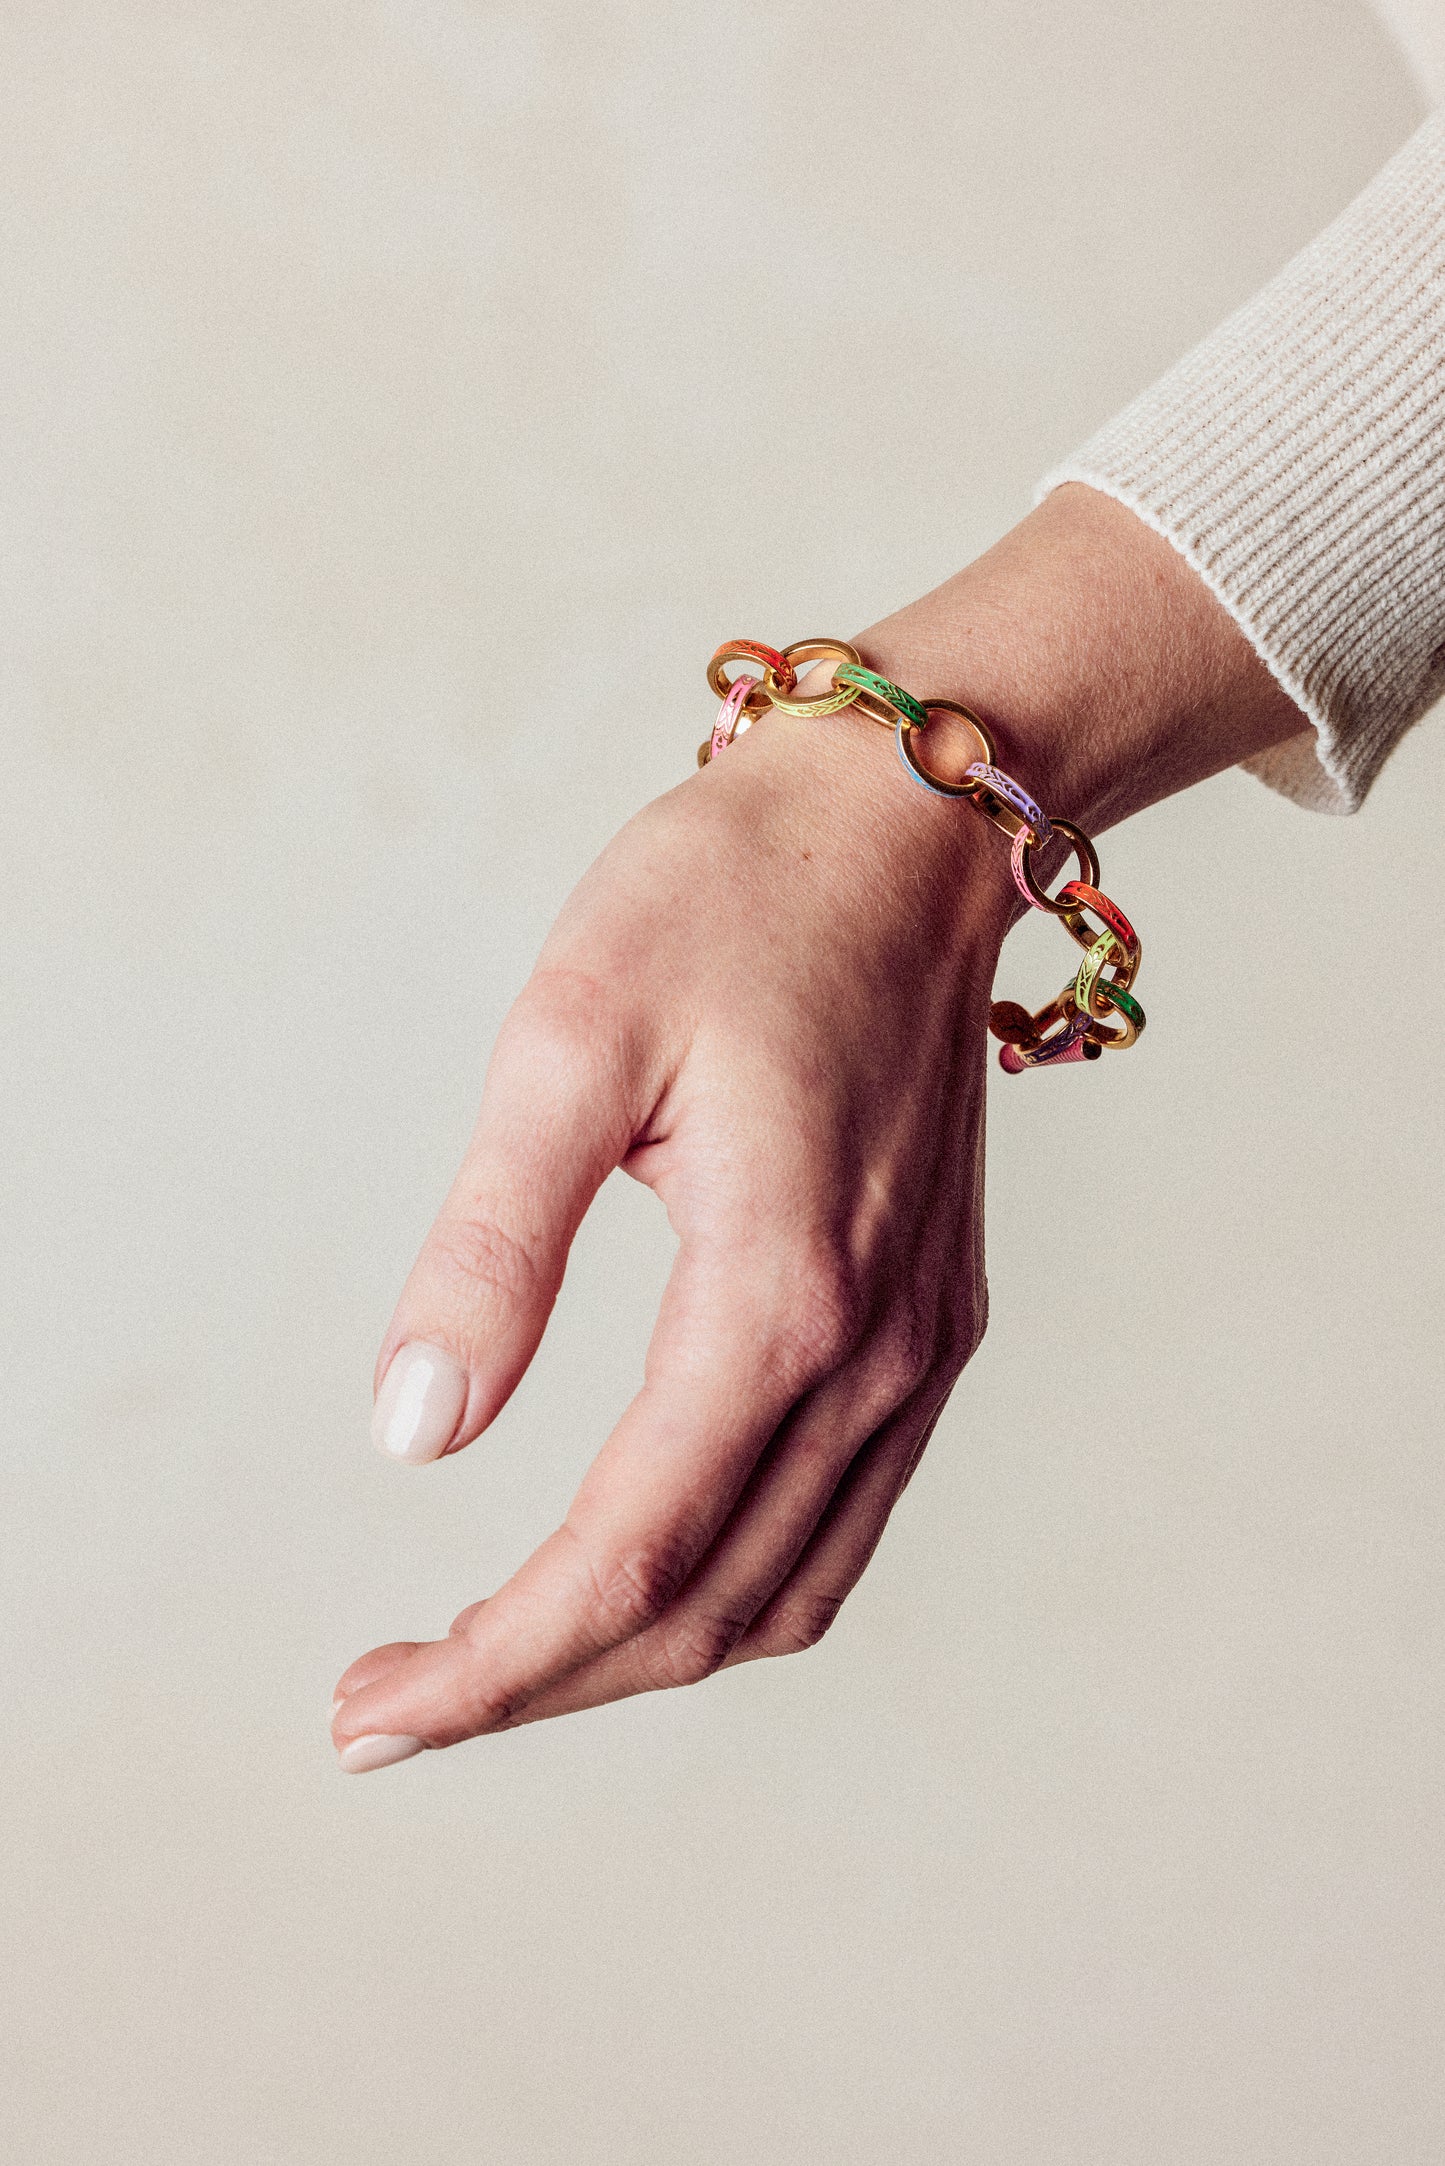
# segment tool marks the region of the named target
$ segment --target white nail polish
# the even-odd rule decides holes
[[[422,1752],[425,1748],[422,1740],[410,1735],[371,1734],[355,1738],[339,1750],[339,1761],[342,1771],[353,1774],[373,1771],[401,1762]]]
[[[424,1342],[412,1342],[400,1348],[389,1366],[376,1399],[372,1421],[372,1439],[379,1449],[407,1463],[426,1463],[441,1456],[452,1439],[467,1400],[468,1376],[449,1352]]]

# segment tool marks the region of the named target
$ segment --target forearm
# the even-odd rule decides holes
[[[960,699],[994,722],[1012,769],[1046,806],[1097,828],[1241,759],[1300,801],[1338,812],[1357,805],[1397,739],[1445,686],[1445,116],[1433,116],[1344,213],[1255,297],[1056,471],[1044,504],[975,565],[862,636],[869,662],[911,689]]]
[[[1304,805],[1336,813],[1354,810],[1403,734],[1445,691],[1445,114],[1429,119],[1342,215],[1258,293],[1060,465],[1041,486],[1080,482],[1113,498],[1168,540],[1236,622],[1312,727],[1252,758],[1253,772]]]

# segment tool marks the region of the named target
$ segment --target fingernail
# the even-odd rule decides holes
[[[344,1703],[345,1696],[338,1693],[333,1699],[330,1710],[330,1719],[334,1720],[335,1716]]]
[[[422,1739],[408,1735],[370,1734],[355,1738],[339,1750],[339,1763],[342,1771],[353,1774],[369,1772],[402,1762],[425,1750]]]
[[[447,1351],[421,1341],[402,1346],[389,1366],[376,1399],[372,1421],[372,1439],[380,1450],[409,1463],[425,1463],[440,1457],[452,1439],[467,1399],[468,1375]]]

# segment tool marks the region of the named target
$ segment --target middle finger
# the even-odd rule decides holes
[[[541,1720],[645,1692],[698,1682],[722,1667],[802,1555],[854,1460],[878,1439],[910,1424],[921,1436],[931,1419],[940,1391],[928,1363],[894,1353],[886,1344],[865,1350],[798,1402],[746,1486],[726,1527],[663,1616],[638,1636],[593,1658],[532,1698],[508,1726]]]

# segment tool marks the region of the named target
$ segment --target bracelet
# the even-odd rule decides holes
[[[1024,902],[1056,917],[1084,953],[1075,974],[1057,997],[1036,1013],[1008,1000],[991,1004],[988,1029],[1000,1041],[999,1064],[1008,1073],[1095,1060],[1106,1050],[1124,1050],[1136,1043],[1146,1019],[1132,989],[1141,961],[1141,941],[1127,917],[1099,886],[1099,860],[1091,839],[1069,821],[1048,816],[1016,779],[999,767],[992,733],[975,713],[953,700],[919,698],[865,665],[854,647],[843,641],[815,638],[778,650],[754,641],[727,641],[717,649],[706,667],[709,686],[721,703],[712,734],[698,749],[698,767],[706,766],[771,708],[796,717],[822,718],[851,707],[894,733],[898,754],[911,778],[935,795],[967,801],[1010,837],[1010,870]],[[962,720],[975,741],[979,754],[956,783],[930,771],[916,742],[940,712]],[[1058,839],[1068,843],[1079,871],[1052,896],[1041,886],[1033,869],[1033,854]],[[808,696],[797,691],[799,664],[832,663],[830,689]],[[733,664],[754,665],[729,676]]]

